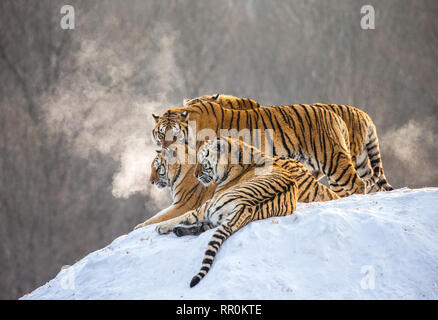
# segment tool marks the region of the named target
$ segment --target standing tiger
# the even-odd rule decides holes
[[[394,189],[388,182],[385,176],[379,147],[379,143],[375,125],[367,113],[353,106],[332,104],[316,103],[313,105],[335,113],[342,118],[345,123],[348,130],[350,145],[350,153],[357,172],[362,179],[376,181],[368,188],[367,192],[389,191]],[[202,101],[205,103],[209,101],[216,101],[223,107],[233,108],[243,110],[263,107],[252,99],[235,97],[231,95],[215,94],[217,95],[206,95],[192,99],[184,99],[184,106],[188,106],[191,104]],[[324,174],[317,170],[312,172],[319,180]],[[340,187],[332,185],[335,189]]]
[[[218,226],[209,243],[199,272],[190,283],[190,287],[195,286],[207,274],[220,247],[227,238],[250,222],[275,216],[283,216],[292,214],[296,207],[298,188],[294,173],[289,169],[298,163],[290,159],[274,158],[271,166],[265,166],[265,160],[261,152],[256,152],[255,148],[242,143],[238,143],[238,154],[246,153],[254,156],[248,164],[241,163],[241,157],[236,158],[236,154],[233,150],[231,140],[222,138],[218,140],[208,141],[201,146],[198,153],[199,162],[196,168],[196,175],[203,184],[217,183],[217,187],[212,199],[208,201],[198,208],[187,213],[181,217],[164,222],[157,226],[157,231],[161,234],[173,232],[178,236],[198,234],[210,228]],[[220,156],[225,157],[226,161],[219,161]],[[237,163],[234,159],[240,159]]]
[[[205,101],[201,99],[184,107],[168,110],[161,116],[154,115],[155,125],[152,134],[158,145],[166,148],[174,142],[187,143],[189,130],[189,121],[195,122],[197,130],[208,129],[213,130],[219,137],[222,129],[234,129],[238,131],[242,129],[259,129],[261,133],[259,143],[255,140],[255,145],[264,148],[264,141],[273,147],[273,155],[283,156],[297,160],[303,163],[310,172],[318,171],[327,176],[330,184],[338,188],[333,190],[342,197],[355,193],[363,193],[373,184],[372,180],[362,180],[356,172],[350,155],[348,130],[344,121],[334,113],[317,106],[303,105],[265,107],[241,110],[223,108],[217,101]],[[273,131],[273,137],[267,134],[268,130]]]
[[[200,207],[203,203],[211,198],[217,185],[213,182],[206,186],[195,177],[196,165],[191,165],[178,159],[176,152],[172,151],[167,152],[162,151],[157,154],[152,163],[151,168],[150,183],[161,189],[168,186],[171,190],[172,205],[134,228],[135,229],[175,218],[189,211]],[[294,175],[298,188],[297,201],[306,203],[313,202],[334,200],[339,198],[336,193],[317,181],[305,167],[299,162],[291,159],[288,161],[284,162],[284,169],[288,170]],[[170,156],[175,161],[167,161]],[[256,149],[251,146],[252,154]]]

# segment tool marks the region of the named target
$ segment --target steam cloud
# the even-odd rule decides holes
[[[413,183],[427,185],[430,178],[438,175],[438,168],[436,165],[436,158],[438,147],[438,135],[434,133],[432,121],[426,121],[420,124],[417,120],[411,120],[402,126],[393,130],[387,131],[379,141],[383,141],[398,162],[398,170],[406,175],[403,180],[406,186]]]
[[[141,61],[133,59],[136,55],[132,52],[116,52],[106,46],[103,40],[81,40],[81,49],[77,55],[79,70],[64,78],[53,95],[47,97],[44,105],[45,123],[51,132],[61,132],[66,135],[74,153],[80,157],[87,158],[93,150],[110,157],[121,165],[113,177],[112,192],[114,196],[126,198],[136,193],[149,194],[160,203],[155,188],[149,188],[150,163],[155,155],[156,146],[151,139],[153,120],[150,113],[160,113],[169,107],[168,92],[180,86],[180,78],[173,54],[175,38],[162,28],[153,32],[154,44],[154,54],[150,53],[148,61],[143,57]],[[135,83],[150,83],[146,88],[139,88]]]

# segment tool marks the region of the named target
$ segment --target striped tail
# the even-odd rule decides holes
[[[226,239],[230,237],[232,233],[233,233],[231,229],[224,224],[221,224],[215,232],[212,237],[209,243],[203,259],[201,270],[199,272],[196,276],[194,276],[190,283],[191,288],[198,284],[202,279],[207,274],[210,269],[214,259],[220,247]]]

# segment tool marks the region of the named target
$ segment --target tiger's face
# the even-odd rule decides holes
[[[153,139],[156,141],[157,145],[163,148],[168,148],[172,144],[176,142],[180,143],[184,143],[187,137],[187,131],[188,123],[187,125],[188,112],[187,110],[180,112],[176,111],[168,110],[161,116],[153,114],[154,119],[155,123],[152,133]]]
[[[158,153],[154,159],[151,165],[151,169],[150,182],[158,188],[161,189],[167,187],[170,183],[168,175],[168,168],[166,160],[164,156],[160,153]]]
[[[206,186],[214,182],[218,181],[225,175],[227,164],[220,163],[219,158],[220,155],[224,149],[224,146],[219,139],[214,141],[208,139],[198,150],[198,162],[196,168],[195,175],[198,179],[202,183]]]

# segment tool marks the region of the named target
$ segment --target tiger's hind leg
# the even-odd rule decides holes
[[[383,171],[380,177],[378,182],[376,183],[385,191],[390,191],[394,190],[394,187],[391,185],[389,183]]]
[[[380,150],[379,143],[375,126],[373,125],[370,130],[366,144],[365,148],[367,152],[369,161],[372,168],[373,176],[370,180],[371,180],[376,184],[369,188],[373,191],[375,190],[380,191],[390,191],[395,189],[389,184],[384,174],[383,165]]]
[[[348,196],[355,193],[362,194],[366,193],[366,184],[359,176],[357,172],[354,167],[350,157],[347,153],[343,152],[339,152],[333,155],[330,165],[324,167],[331,189],[339,196],[342,197]]]
[[[386,176],[382,173],[379,178],[378,182],[371,187],[369,192],[376,192],[387,191],[391,191],[395,189],[389,184],[389,183],[386,178]]]
[[[363,150],[359,156],[356,160],[355,164],[355,168],[360,178],[364,180],[371,178],[373,174],[372,168],[368,158],[367,150]]]
[[[364,149],[357,159],[356,163],[355,164],[355,168],[360,178],[364,180],[364,181],[367,185],[367,188],[366,193],[371,193],[381,191],[378,185],[377,184],[377,178],[374,176],[373,169],[371,166],[370,161],[368,157],[368,153],[366,149]]]
[[[316,180],[313,175],[307,174],[303,174],[295,177],[298,188],[297,197],[297,201],[307,203],[321,201],[327,201],[332,200],[339,199],[339,196],[332,190]]]
[[[358,158],[355,167],[359,177],[363,179],[367,185],[367,193],[371,193],[383,191],[390,191],[394,189],[388,182],[382,168],[378,166],[377,174],[374,174],[373,169],[370,162],[367,149],[365,149]]]

